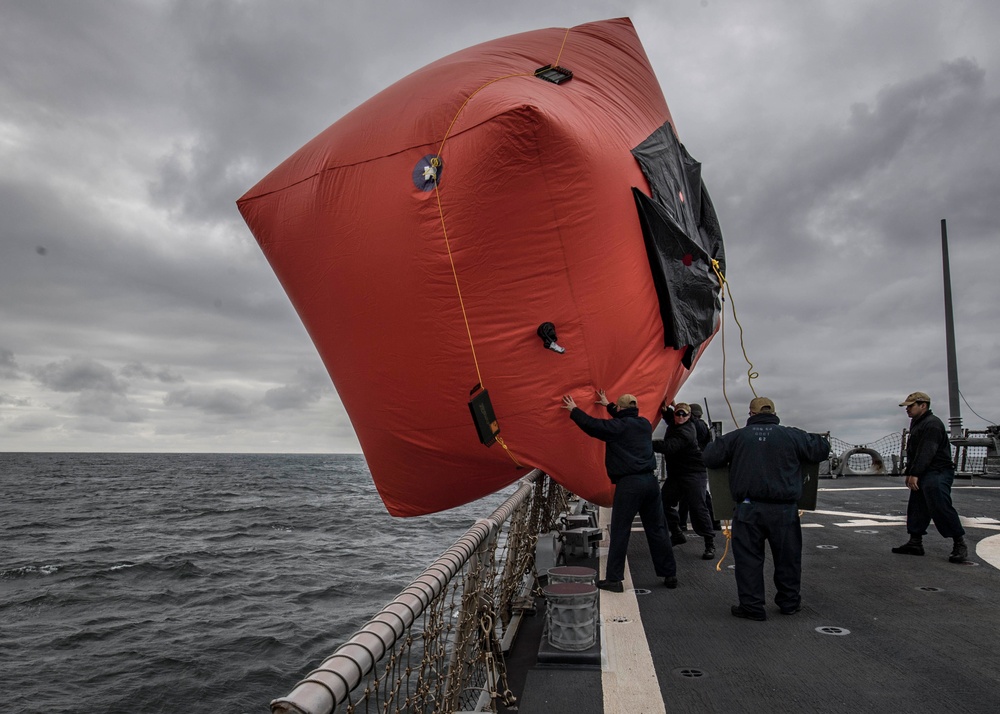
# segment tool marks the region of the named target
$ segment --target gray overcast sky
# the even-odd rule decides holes
[[[971,407],[988,420],[1000,419],[997,264],[1000,257],[1000,4],[991,0],[830,0],[823,2],[708,0],[497,2],[414,0],[139,2],[0,0],[0,451],[359,451],[349,420],[301,324],[235,207],[235,200],[304,142],[392,82],[451,51],[517,32],[629,15],[643,41],[686,147],[701,163],[727,238],[728,274],[749,355],[758,371],[757,392],[774,398],[783,421],[861,444],[905,426],[899,400],[912,390],[929,391],[941,416],[948,419],[939,219],[948,219],[961,385]],[[722,342],[717,337],[679,397],[692,401],[708,398],[713,417],[733,426],[722,398]],[[751,396],[732,316],[726,330],[727,390],[741,423]],[[986,425],[962,403],[965,425],[977,429]]]

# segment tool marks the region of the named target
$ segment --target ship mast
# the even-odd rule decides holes
[[[954,323],[946,219],[941,219],[941,236],[942,246],[946,339],[949,403],[950,409],[949,427],[951,439],[960,439],[964,436],[962,426],[962,418],[960,412],[959,389]]]

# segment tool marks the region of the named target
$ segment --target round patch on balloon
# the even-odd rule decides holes
[[[443,167],[443,163],[438,155],[426,155],[419,160],[413,170],[412,175],[414,185],[420,190],[425,192],[434,190],[435,186],[440,183]]]

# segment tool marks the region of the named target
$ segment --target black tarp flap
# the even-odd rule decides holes
[[[712,201],[701,180],[701,164],[693,159],[678,141],[668,122],[632,151],[648,181],[653,195],[651,199],[638,189],[633,190],[660,305],[660,313],[663,321],[665,347],[699,347],[713,332],[721,306],[719,281],[711,265],[713,259],[718,261],[720,272],[725,273],[725,259],[722,235]]]
[[[639,215],[651,269],[660,304],[660,312],[664,327],[664,346],[671,346],[679,349],[685,346],[698,346],[713,334],[718,309],[719,281],[711,265],[711,258],[698,243],[688,237],[672,219],[665,208],[651,199],[638,189],[632,188]]]

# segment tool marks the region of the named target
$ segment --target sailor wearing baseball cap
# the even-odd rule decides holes
[[[656,462],[652,447],[652,427],[650,422],[639,414],[637,398],[631,393],[622,394],[612,406],[603,390],[598,390],[598,404],[604,407],[611,418],[602,419],[589,415],[579,407],[571,395],[563,396],[563,407],[570,411],[570,418],[585,434],[605,442],[605,465],[609,478],[615,485],[609,534],[609,546],[604,578],[596,584],[602,590],[620,593],[624,591],[624,572],[633,520],[638,513],[645,532],[655,571],[667,588],[677,588],[676,563],[667,534],[655,470]]]
[[[698,442],[698,431],[691,419],[691,406],[687,403],[679,402],[670,406],[665,403],[661,405],[661,413],[667,426],[664,438],[653,440],[653,450],[663,455],[666,477],[661,490],[664,511],[672,544],[679,545],[688,542],[681,527],[679,505],[686,504],[694,531],[705,540],[702,559],[710,560],[715,558],[715,531],[707,504],[708,477],[702,456],[702,449]]]
[[[908,407],[914,404],[918,404],[923,403],[929,405],[931,400],[928,394],[918,391],[910,394],[898,405],[901,407]]]
[[[906,446],[905,483],[910,490],[906,522],[909,540],[901,546],[892,548],[892,553],[924,556],[922,538],[932,520],[942,537],[953,539],[953,549],[948,560],[954,564],[968,561],[968,548],[964,539],[965,531],[952,502],[951,490],[954,479],[954,464],[947,432],[943,423],[930,409],[931,399],[927,393],[918,391],[908,395],[898,406],[905,407],[910,421],[909,435]]]
[[[765,543],[770,544],[774,564],[775,602],[782,614],[793,615],[801,610],[800,588],[802,536],[797,503],[803,491],[803,463],[817,463],[829,457],[830,442],[823,436],[780,424],[774,402],[766,397],[757,397],[750,402],[746,426],[714,440],[704,449],[704,462],[709,469],[729,465],[729,485],[735,505],[733,518],[732,541],[739,604],[731,606],[731,614],[736,617],[760,621],[766,620],[764,575]]]

